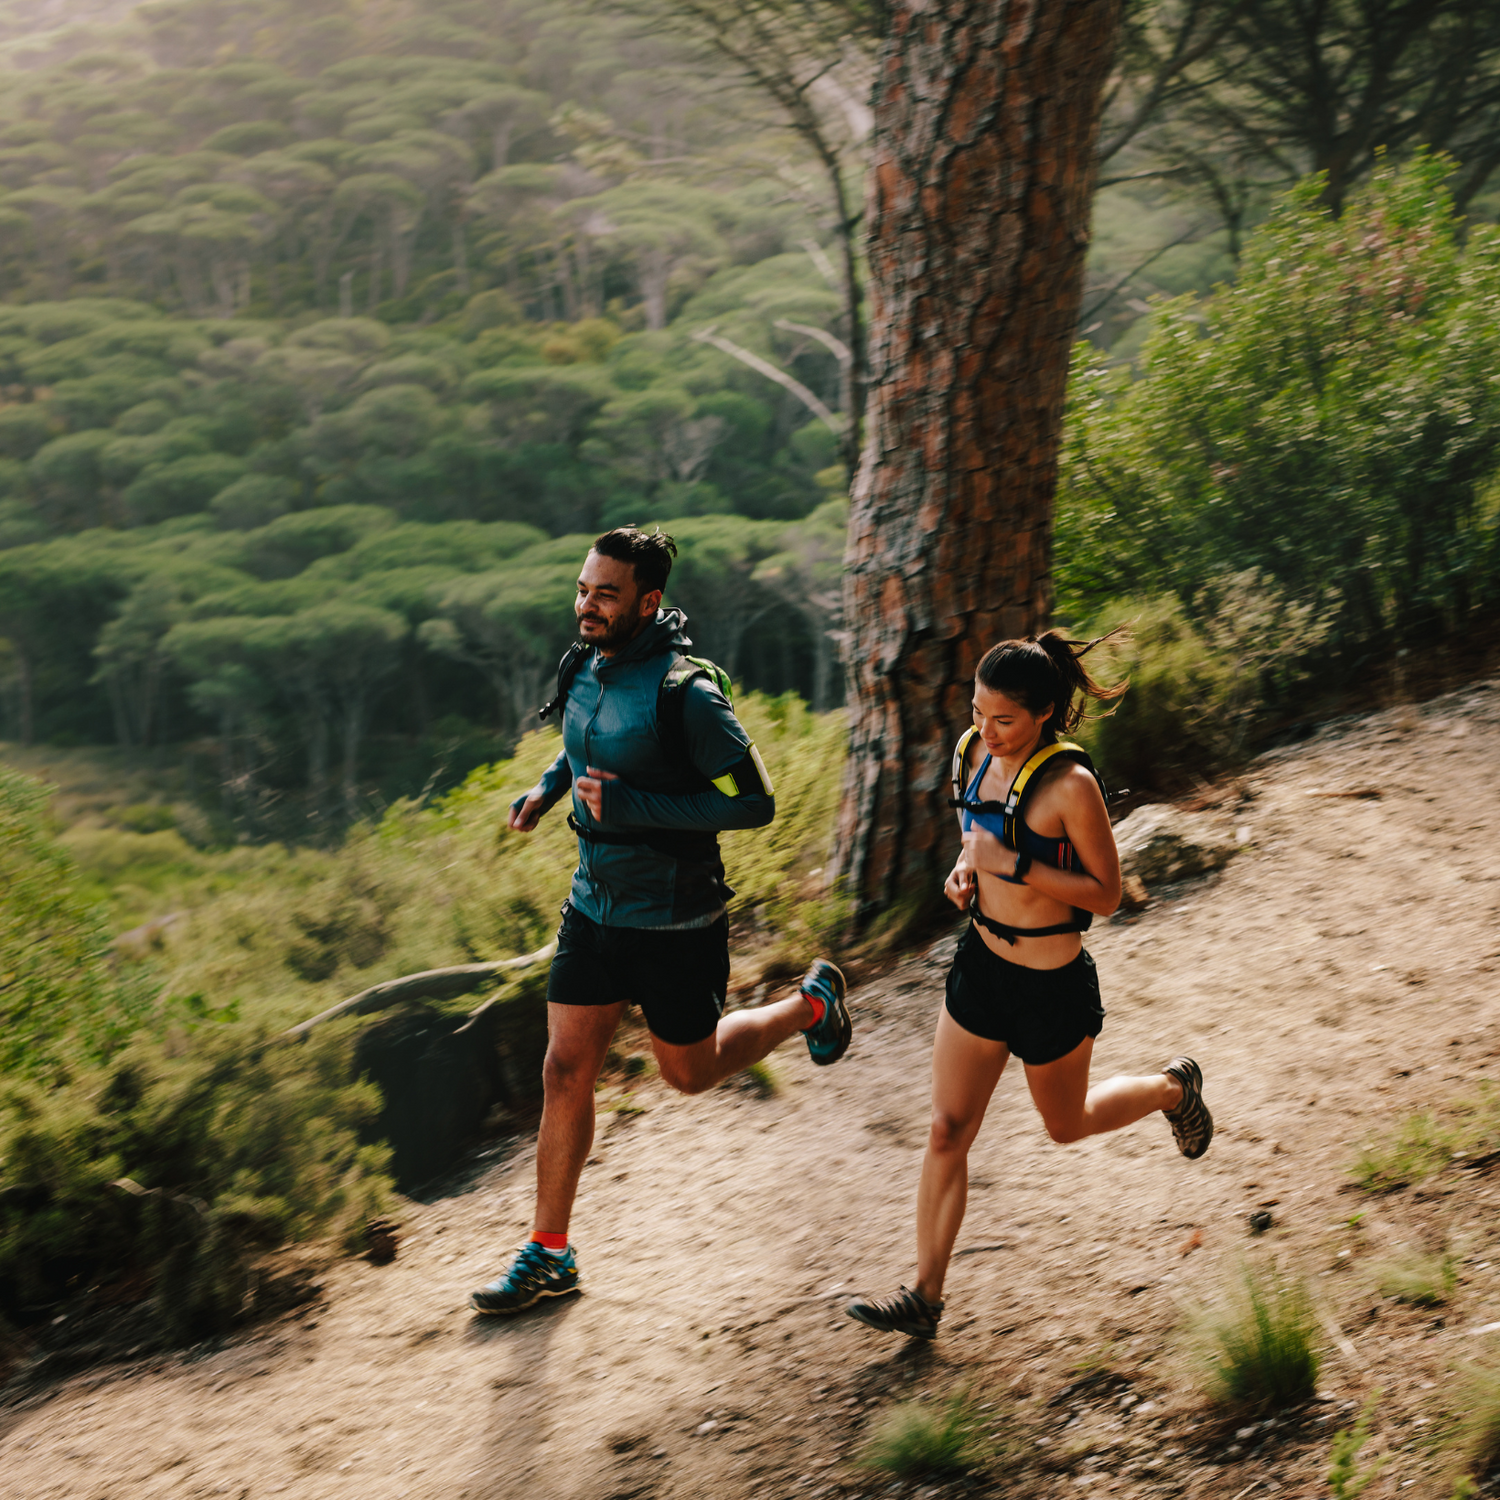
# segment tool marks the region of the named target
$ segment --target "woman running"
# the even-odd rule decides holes
[[[1164,1112],[1182,1155],[1197,1159],[1209,1147],[1214,1122],[1201,1097],[1202,1074],[1192,1058],[1178,1057],[1160,1073],[1089,1084],[1090,1055],[1104,1018],[1095,966],[1080,937],[1094,916],[1114,913],[1121,895],[1119,860],[1100,784],[1084,752],[1057,739],[1083,718],[1080,697],[1111,701],[1125,690],[1101,688],[1080,660],[1099,640],[1081,644],[1051,630],[1039,637],[1000,643],[985,655],[975,676],[972,732],[961,740],[954,767],[964,844],[943,891],[972,920],[955,953],[936,1030],[932,1064],[932,1122],[917,1195],[917,1282],[891,1296],[849,1303],[848,1315],[877,1329],[932,1339],[943,1311],[942,1288],[967,1199],[967,1155],[1011,1053],[1021,1058],[1032,1098],[1052,1141],[1067,1143],[1127,1126],[1153,1112]]]

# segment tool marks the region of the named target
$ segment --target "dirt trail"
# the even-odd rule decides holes
[[[1371,1389],[1382,1389],[1374,1445],[1393,1459],[1367,1495],[1449,1496],[1444,1456],[1425,1440],[1453,1411],[1455,1362],[1500,1350],[1500,1334],[1470,1332],[1500,1319],[1500,1242],[1495,1173],[1449,1171],[1420,1191],[1373,1198],[1349,1194],[1347,1168],[1361,1139],[1500,1070],[1500,682],[1412,708],[1327,726],[1315,740],[1254,763],[1240,804],[1208,815],[1249,830],[1247,848],[1220,877],[1168,892],[1140,917],[1106,924],[1091,937],[1110,1015],[1096,1051],[1096,1075],[1155,1068],[1178,1049],[1201,1059],[1220,1133],[1201,1163],[1180,1159],[1161,1120],[1065,1149],[1046,1141],[1016,1068],[1004,1077],[972,1160],[972,1192],[939,1342],[929,1347],[877,1336],[841,1315],[849,1289],[887,1290],[911,1274],[914,1187],[925,1133],[927,1054],[952,936],[855,993],[856,1046],[836,1069],[813,1070],[798,1042],[777,1055],[774,1097],[733,1086],[686,1100],[651,1082],[634,1092],[642,1113],[605,1111],[574,1223],[587,1292],[508,1322],[471,1320],[465,1294],[495,1274],[529,1227],[530,1142],[500,1146],[472,1192],[411,1209],[395,1264],[337,1263],[316,1306],[206,1350],[93,1372],[31,1395],[2,1415],[3,1493],[17,1500],[206,1496],[395,1497],[747,1497],[1091,1493],[1220,1497],[1322,1494],[1330,1434]],[[1301,1269],[1318,1293],[1330,1337],[1321,1402],[1277,1427],[1237,1432],[1212,1419],[1192,1387],[1179,1333],[1183,1310],[1252,1250]],[[865,1431],[889,1403],[966,1384],[993,1408],[1021,1456],[984,1478],[898,1484],[856,1466]],[[1405,1239],[1449,1243],[1463,1257],[1458,1291],[1439,1317],[1383,1301],[1374,1290],[1376,1260]],[[1246,1216],[1265,1205],[1276,1227],[1252,1242]],[[1371,788],[1379,800],[1310,795]]]

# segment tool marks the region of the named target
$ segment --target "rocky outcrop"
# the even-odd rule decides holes
[[[1222,868],[1239,849],[1232,835],[1205,814],[1185,812],[1167,805],[1149,805],[1135,810],[1115,827],[1114,832],[1120,855],[1122,876],[1135,879],[1149,889]]]

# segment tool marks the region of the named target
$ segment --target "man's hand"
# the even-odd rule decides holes
[[[542,814],[545,799],[541,791],[534,788],[522,798],[510,805],[508,820],[508,826],[511,830],[521,832],[530,832],[536,827]]]
[[[591,766],[587,768],[586,775],[575,782],[575,791],[596,822],[603,822],[603,783],[620,779],[614,774]]]
[[[968,853],[966,849],[960,856],[952,871],[945,882],[944,894],[960,911],[969,909],[973,896],[976,875],[968,862]]]

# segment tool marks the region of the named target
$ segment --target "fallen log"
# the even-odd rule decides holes
[[[505,960],[432,969],[381,982],[290,1028],[281,1035],[281,1040],[301,1041],[319,1024],[345,1016],[368,1014],[404,1001],[426,999],[447,1000],[482,989],[510,974],[550,962],[557,946],[554,940],[534,953]]]

